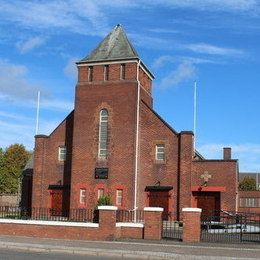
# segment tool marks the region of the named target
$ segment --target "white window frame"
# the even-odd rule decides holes
[[[98,191],[98,196],[97,194],[98,199],[99,199],[104,196],[105,193],[104,188],[99,188]]]
[[[260,199],[258,198],[240,198],[240,207],[258,207],[260,204],[257,203],[260,203]]]
[[[66,159],[67,151],[66,146],[59,146],[58,151],[58,159],[60,162],[64,162]]]
[[[107,157],[107,148],[108,130],[108,113],[107,109],[102,109],[100,112],[99,132],[99,141],[98,154],[98,158],[101,159],[106,159]],[[106,132],[106,140],[103,140],[102,137],[102,131],[105,130]],[[103,112],[106,112],[106,115],[102,115]],[[106,129],[103,129],[103,127],[106,127]]]
[[[80,204],[84,204],[85,206],[86,202],[86,189],[84,188],[80,188]]]
[[[156,146],[155,153],[155,157],[156,161],[165,161],[165,145],[163,144],[157,144]],[[160,157],[160,155],[163,155],[163,158]]]
[[[121,189],[117,189],[116,192],[116,205],[118,206],[122,206],[123,204],[123,190]]]

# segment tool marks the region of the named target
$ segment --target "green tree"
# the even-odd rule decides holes
[[[24,145],[20,144],[12,144],[14,145],[10,145],[4,152],[1,148],[0,155],[0,193],[16,193],[18,192],[19,182],[22,171],[24,168],[29,158],[30,154],[30,152],[25,149]]]
[[[4,176],[4,151],[1,147],[0,149],[0,193],[2,193],[2,191],[5,185]]]
[[[99,206],[112,205],[112,200],[111,195],[104,195],[102,196],[98,199],[97,206]]]
[[[252,191],[256,190],[256,182],[254,178],[250,177],[245,177],[239,184],[239,189],[243,191]]]

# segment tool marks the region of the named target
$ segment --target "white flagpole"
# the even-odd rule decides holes
[[[196,125],[197,121],[196,123],[197,119],[197,81],[195,81],[194,84],[194,102],[193,117],[193,124],[194,140],[194,154],[195,156],[196,146]]]
[[[39,116],[40,102],[40,91],[38,91],[37,104],[37,108],[36,123],[36,127],[35,134],[37,135],[38,134],[39,126]]]

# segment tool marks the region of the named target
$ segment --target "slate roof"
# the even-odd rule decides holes
[[[29,158],[24,168],[24,170],[31,169],[33,169],[33,163],[34,155],[32,152],[32,154]]]
[[[90,62],[107,61],[119,60],[134,59],[139,59],[139,56],[133,46],[128,39],[126,34],[123,29],[121,25],[117,25],[102,41],[92,52],[79,62],[80,63]]]

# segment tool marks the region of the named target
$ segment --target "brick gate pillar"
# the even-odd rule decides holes
[[[98,206],[99,214],[99,224],[100,232],[102,235],[102,239],[107,240],[114,240],[118,237],[116,227],[116,215],[117,207],[115,206]]]
[[[183,217],[183,242],[198,242],[200,241],[201,229],[201,215],[202,209],[198,208],[184,208],[182,209]]]
[[[162,235],[162,216],[163,208],[157,207],[145,207],[144,210],[144,239],[160,240]]]

